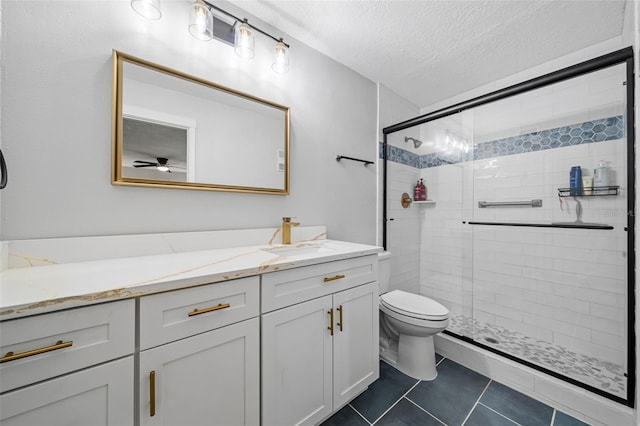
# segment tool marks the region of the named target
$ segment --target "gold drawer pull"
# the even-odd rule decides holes
[[[149,374],[150,384],[150,417],[151,417],[155,416],[156,410],[156,405],[155,384],[155,371],[151,371]]]
[[[223,309],[228,308],[232,305],[228,304],[223,304],[221,303],[216,306],[202,309],[197,309],[197,308],[192,311],[188,313],[188,316],[193,316],[206,313]]]
[[[63,342],[62,340],[58,340],[55,345],[53,345],[38,349],[35,349],[31,351],[22,352],[15,354],[12,352],[8,352],[0,359],[0,363],[1,363],[31,356],[42,354],[46,352],[56,351],[59,349],[63,349],[73,345],[73,341]]]
[[[345,278],[345,275],[336,275],[332,277],[326,277],[324,278],[324,282],[328,282]]]
[[[73,341],[64,342],[60,340],[54,345],[49,346],[33,350],[23,352],[15,354],[11,351],[6,353],[4,357],[0,358],[0,363],[2,363],[19,359],[36,355],[65,348],[69,347],[73,345]]]
[[[337,325],[338,325],[341,332],[343,331],[343,307],[342,305],[338,305],[340,306],[336,309],[339,311],[339,321]]]

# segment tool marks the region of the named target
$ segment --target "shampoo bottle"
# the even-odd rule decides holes
[[[608,187],[610,183],[609,182],[609,171],[605,161],[601,160],[598,165],[594,172],[594,180],[593,184],[596,189],[596,192],[598,192],[598,187]],[[604,191],[607,188],[603,188]]]
[[[582,195],[582,172],[580,166],[572,166],[570,173],[570,196],[578,196]]]
[[[420,179],[421,193],[421,201],[426,201],[427,199],[427,189],[425,184],[424,183],[422,178]]]

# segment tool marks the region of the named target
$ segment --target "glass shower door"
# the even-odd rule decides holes
[[[625,66],[618,65],[469,110],[474,115],[473,208],[469,220],[473,236],[473,296],[474,340],[480,343],[602,392],[623,398],[627,395],[627,205],[627,144],[625,132]],[[579,166],[583,175],[576,187],[570,189],[570,170]],[[602,164],[606,166],[607,181],[593,171]]]

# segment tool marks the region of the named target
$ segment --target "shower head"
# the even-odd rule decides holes
[[[406,141],[404,142],[413,142],[414,146],[414,148],[417,148],[421,146],[423,142],[414,138],[405,136],[404,140]]]

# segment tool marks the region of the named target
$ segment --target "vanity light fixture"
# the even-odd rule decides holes
[[[287,45],[284,43],[282,37],[275,45],[275,60],[272,65],[272,69],[277,73],[282,74],[287,73],[289,69],[289,51]]]
[[[160,4],[160,0],[131,0],[130,4],[134,11],[146,18],[152,20],[156,20],[160,19],[162,15],[161,10]]]
[[[235,30],[235,45],[234,50],[236,54],[240,57],[244,59],[252,59],[255,55],[254,48],[255,50],[255,37],[253,33],[252,28],[248,25],[248,21],[245,19],[243,23],[238,26]]]
[[[210,41],[213,37],[214,19],[212,13],[202,0],[196,0],[194,3],[191,11],[190,22],[188,29],[191,35],[201,41]]]
[[[204,0],[195,0],[192,6],[190,20],[188,27],[189,33],[198,40],[207,41],[214,39],[234,47],[235,54],[248,60],[255,56],[255,33],[257,32],[275,41],[275,55],[272,70],[277,73],[282,74],[289,72],[289,45],[281,38],[277,38],[255,26],[249,23],[247,19],[242,19]],[[131,7],[139,14],[148,19],[156,20],[161,18],[160,0],[131,0]],[[220,15],[230,18],[226,19]]]

